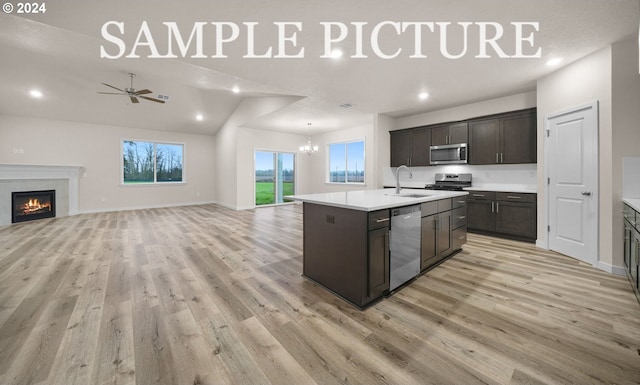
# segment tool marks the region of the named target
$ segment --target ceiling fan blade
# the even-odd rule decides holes
[[[158,99],[150,97],[140,95],[139,97],[144,99],[147,100],[163,104],[166,102],[163,100]]]
[[[110,85],[106,83],[100,83],[106,86],[117,90],[123,93],[125,93],[125,91],[114,86]]]
[[[104,92],[96,92],[99,94],[117,95],[127,95],[124,93],[120,93]]]
[[[139,101],[135,96],[131,95],[130,94],[130,99],[132,103],[139,103]]]
[[[134,95],[138,96],[139,95],[143,95],[152,93],[152,91],[147,89],[142,89],[144,90],[141,90],[134,92]]]

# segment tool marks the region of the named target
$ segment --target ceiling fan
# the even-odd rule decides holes
[[[140,98],[162,104],[165,103],[165,100],[160,99],[147,96],[144,96],[152,93],[150,89],[136,90],[133,86],[133,79],[136,75],[132,73],[129,73],[129,77],[131,78],[131,84],[130,88],[121,89],[106,83],[100,83],[106,86],[114,89],[120,91],[119,93],[109,92],[98,92],[99,94],[124,95],[129,97],[132,103],[139,103],[138,97]],[[158,95],[163,98],[167,98],[166,96]]]

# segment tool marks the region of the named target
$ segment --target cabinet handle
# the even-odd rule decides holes
[[[461,204],[463,204],[467,202],[463,200],[459,200],[457,201],[456,202],[456,203]]]
[[[494,213],[495,211],[495,202],[491,202],[491,212]]]
[[[503,155],[505,154],[501,153],[500,154],[500,163],[504,163],[504,157]]]
[[[377,219],[376,222],[377,223],[387,222],[390,221],[390,218],[383,218],[381,219]]]
[[[496,163],[499,163],[499,153],[496,153]]]
[[[507,196],[507,199],[521,199],[521,197],[519,196]]]
[[[496,213],[499,213],[499,202],[496,202]]]
[[[485,195],[483,194],[473,194],[473,197],[485,197]]]
[[[467,217],[465,216],[457,216],[457,219],[460,220],[464,219]]]

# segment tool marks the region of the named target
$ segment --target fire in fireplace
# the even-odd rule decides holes
[[[55,190],[43,190],[45,191],[12,192],[12,223],[55,217]]]

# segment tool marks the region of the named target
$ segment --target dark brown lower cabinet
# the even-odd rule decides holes
[[[623,217],[624,229],[624,262],[626,273],[638,301],[640,301],[640,212],[638,212],[628,204],[624,203]]]
[[[466,241],[466,197],[459,197],[455,198],[425,203],[421,205],[422,222],[421,223],[421,270],[423,271],[432,267],[453,254],[455,251],[459,250]]]
[[[389,226],[369,231],[368,236],[369,247],[368,252],[368,298],[377,298],[383,295],[389,288],[389,239]]]
[[[344,299],[360,308],[379,298],[389,290],[389,210],[369,212],[309,203],[304,202],[303,216],[304,236],[303,275],[322,285]]]
[[[468,208],[468,231],[472,232],[483,233],[532,242],[537,239],[537,215],[536,194],[530,193],[517,193],[482,191],[474,191],[469,194]]]

